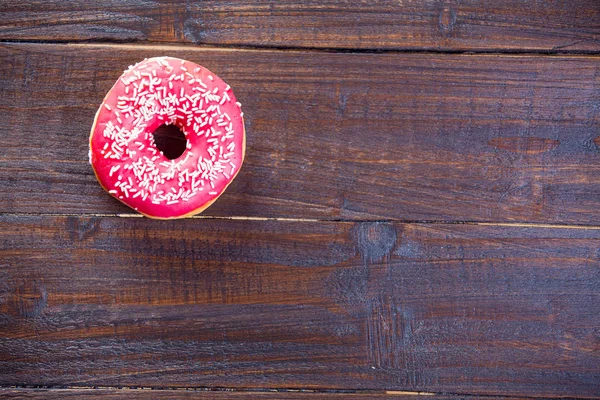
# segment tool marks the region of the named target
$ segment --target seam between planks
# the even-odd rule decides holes
[[[34,389],[62,391],[63,390],[99,391],[106,390],[111,390],[127,392],[138,391],[152,391],[156,392],[185,391],[191,392],[216,393],[221,392],[245,394],[260,393],[266,394],[270,393],[274,394],[281,393],[293,393],[310,395],[313,394],[345,394],[368,395],[405,396],[413,396],[417,397],[424,396],[442,396],[462,398],[467,398],[471,397],[495,399],[499,400],[513,398],[529,399],[536,400],[542,398],[549,398],[546,396],[520,396],[497,394],[486,394],[418,391],[393,390],[349,389],[318,389],[296,388],[239,388],[217,387],[159,387],[137,386],[97,386],[45,385],[0,385],[0,390],[4,389],[21,390],[36,390]],[[563,400],[585,400],[591,398],[585,397],[572,397],[558,396]]]
[[[299,52],[370,54],[448,54],[522,56],[578,56],[587,57],[600,55],[600,50],[584,51],[580,50],[546,49],[548,50],[527,48],[519,49],[504,49],[500,48],[480,49],[452,49],[426,48],[419,49],[409,48],[370,48],[314,47],[290,46],[266,46],[235,44],[227,45],[203,44],[174,44],[159,42],[151,42],[147,41],[131,42],[96,40],[68,41],[54,40],[13,40],[0,38],[0,45],[17,44],[37,44],[60,45],[85,48],[93,48],[112,47],[126,49],[168,50],[205,51],[234,51]]]
[[[509,222],[475,221],[439,220],[413,220],[391,219],[356,219],[300,218],[276,217],[223,216],[198,215],[189,217],[183,219],[227,220],[248,221],[267,221],[290,222],[300,222],[317,223],[321,222],[334,223],[386,223],[432,225],[465,225],[499,227],[527,228],[548,229],[568,229],[591,230],[600,230],[600,226],[596,225],[570,224],[556,224],[525,222]],[[130,213],[21,213],[0,213],[0,217],[68,217],[91,218],[148,218],[140,214]]]
[[[430,396],[440,395],[442,393],[438,393],[419,391],[408,391],[364,390],[342,389],[317,389],[295,388],[239,388],[217,387],[159,387],[137,386],[83,386],[59,385],[47,386],[43,385],[39,386],[33,385],[14,385],[8,386],[0,385],[0,389],[34,389],[59,390],[99,390],[152,391],[182,391],[201,392],[256,393],[295,393],[318,394],[352,394],[397,395]],[[474,394],[467,394],[467,396],[478,396]],[[455,394],[458,395],[464,396],[464,394]]]

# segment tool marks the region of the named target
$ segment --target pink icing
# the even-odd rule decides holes
[[[112,195],[130,207],[148,216],[156,218],[175,218],[192,214],[209,205],[220,196],[239,171],[244,158],[245,134],[240,106],[229,86],[209,70],[191,62],[171,57],[159,57],[145,60],[129,68],[119,79],[106,96],[97,114],[90,138],[90,161],[101,185]],[[170,161],[154,146],[153,133],[162,124],[174,124],[182,130],[187,140],[187,148],[179,158]]]

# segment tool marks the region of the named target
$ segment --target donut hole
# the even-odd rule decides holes
[[[171,160],[179,158],[186,150],[187,142],[185,135],[177,125],[160,125],[153,133],[154,143],[158,150],[162,152],[165,157]]]

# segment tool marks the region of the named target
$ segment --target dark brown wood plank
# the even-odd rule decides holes
[[[394,392],[384,393],[372,391],[357,393],[342,392],[338,393],[320,393],[309,390],[296,390],[284,391],[280,390],[266,391],[228,391],[222,390],[218,391],[192,390],[155,390],[133,389],[25,389],[21,388],[9,389],[0,389],[0,398],[17,399],[62,399],[66,398],[107,399],[203,399],[226,400],[230,399],[301,400],[339,400],[343,399],[356,400],[374,399],[379,400],[417,400],[422,398],[418,392],[410,393]],[[439,395],[425,392],[426,400],[458,400],[465,399],[465,396],[449,395]],[[510,400],[512,398],[496,396],[492,397],[486,396],[468,396],[468,400]]]
[[[58,40],[63,41],[104,40],[168,42],[239,46],[277,46],[311,48],[444,50],[553,51],[600,51],[600,5],[596,0],[525,2],[518,0],[495,1],[469,0],[347,2],[333,1],[280,1],[274,2],[254,1],[182,1],[166,0],[149,2],[138,0],[115,2],[105,0],[92,2],[81,0],[67,2],[58,0],[28,1],[4,0],[0,6],[0,40]]]
[[[188,219],[174,223],[137,218],[105,218],[1,216],[0,225],[0,385],[48,385],[103,386],[370,389],[506,395],[600,397],[600,265],[599,258],[600,230],[525,228],[469,225],[259,221]]]
[[[221,75],[233,88],[244,106],[248,139],[247,159],[244,168],[226,194],[207,211],[206,215],[338,219],[369,219],[493,221],[600,224],[600,153],[595,143],[600,137],[600,57],[546,57],[479,55],[385,54],[336,54],[303,52],[200,50],[165,47],[12,44],[0,47],[0,140],[0,213],[122,213],[130,210],[107,195],[97,183],[87,160],[88,133],[97,108],[123,68],[146,57],[167,54],[198,61]]]

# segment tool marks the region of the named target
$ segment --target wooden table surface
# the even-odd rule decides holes
[[[0,395],[7,398],[220,399],[413,399],[423,394],[432,399],[600,398],[600,3],[596,0],[429,0],[347,1],[4,0],[0,1]],[[244,106],[248,142],[246,163],[228,191],[200,217],[159,222],[140,217],[102,191],[87,160],[88,137],[93,117],[106,92],[127,66],[144,58],[164,55],[185,58],[208,67],[229,83]]]

